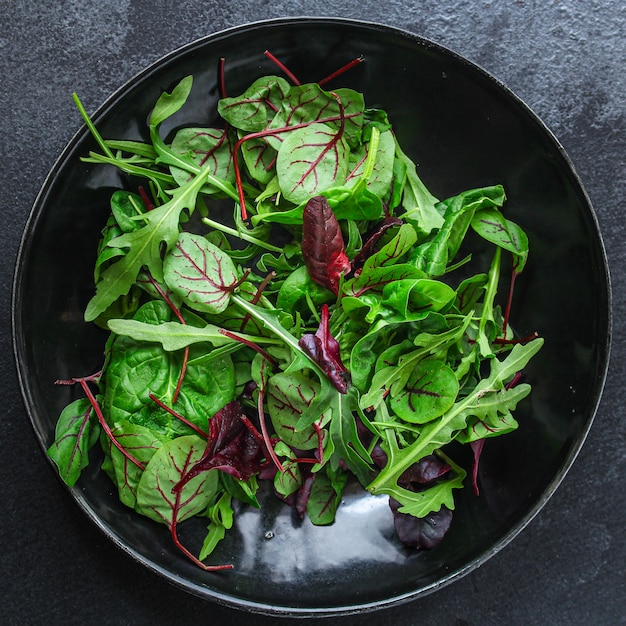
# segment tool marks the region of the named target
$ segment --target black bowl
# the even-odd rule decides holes
[[[198,596],[253,611],[300,616],[343,614],[388,606],[426,594],[476,568],[505,545],[534,517],[557,487],[583,443],[598,404],[607,368],[610,334],[610,289],[605,255],[595,215],[568,158],[554,137],[526,106],[492,76],[448,50],[406,32],[351,20],[305,19],[260,22],[216,34],[179,49],[141,73],[110,98],[93,117],[104,137],[146,140],[146,118],[157,97],[188,73],[195,76],[194,90],[182,113],[190,123],[213,119],[218,95],[216,83],[218,58],[226,58],[228,93],[240,93],[254,78],[277,70],[262,54],[268,48],[305,81],[319,80],[354,57],[364,56],[367,61],[341,78],[340,83],[364,92],[368,106],[387,109],[401,143],[420,167],[420,175],[436,196],[443,198],[473,187],[502,183],[508,193],[507,214],[529,233],[531,260],[519,281],[512,322],[521,334],[538,331],[546,344],[526,372],[534,391],[516,413],[521,427],[514,433],[488,442],[481,460],[482,495],[476,497],[466,488],[457,498],[457,512],[450,532],[435,550],[417,553],[403,549],[395,538],[386,498],[373,498],[356,489],[347,492],[334,526],[319,528],[295,521],[290,511],[277,504],[242,512],[233,531],[218,549],[215,562],[234,562],[234,572],[207,573],[198,569],[175,550],[165,529],[123,507],[95,460],[71,492],[80,507],[112,541],[147,567]],[[79,161],[95,144],[84,128],[69,144],[54,167],[36,201],[21,244],[14,285],[14,347],[22,393],[37,438],[44,449],[52,443],[56,418],[74,391],[53,385],[56,379],[93,373],[101,364],[103,333],[83,322],[84,306],[92,294],[92,270],[97,240],[106,215],[111,190],[125,183],[113,168],[87,165]],[[269,529],[275,534],[272,540],[263,539]]]

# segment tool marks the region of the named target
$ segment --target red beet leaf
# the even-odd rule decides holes
[[[322,196],[315,196],[308,201],[303,211],[303,230],[302,251],[306,267],[312,280],[329,289],[337,296],[341,275],[350,272],[351,266],[345,251],[344,242],[339,223],[326,199]]]

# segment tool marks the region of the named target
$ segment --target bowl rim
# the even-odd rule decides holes
[[[40,219],[52,184],[71,153],[89,132],[84,123],[74,133],[50,168],[30,208],[17,251],[10,304],[13,354],[22,401],[36,438],[52,471],[86,516],[112,543],[141,565],[181,589],[195,596],[230,608],[279,617],[339,617],[388,608],[428,595],[458,580],[478,568],[515,539],[537,515],[556,491],[577,458],[595,419],[601,400],[609,369],[613,326],[612,288],[607,254],[596,212],[570,157],[556,136],[525,102],[499,79],[479,65],[444,45],[405,29],[379,22],[340,17],[303,15],[291,17],[281,17],[244,22],[200,37],[177,47],[156,59],[126,80],[103,101],[90,116],[96,122],[116,106],[117,102],[134,83],[145,79],[178,57],[212,42],[238,34],[287,25],[311,26],[329,24],[346,26],[359,30],[385,33],[413,45],[433,49],[477,73],[502,92],[542,131],[562,159],[585,204],[598,246],[606,292],[607,308],[605,320],[606,332],[605,343],[597,348],[600,355],[598,371],[590,395],[593,399],[585,426],[561,466],[539,498],[520,520],[495,544],[462,567],[419,589],[371,602],[329,607],[304,607],[280,606],[238,598],[207,587],[198,585],[153,562],[127,543],[95,513],[78,487],[69,488],[60,480],[51,460],[45,453],[48,445],[35,423],[26,372],[21,361],[20,338],[23,332],[21,316],[22,289],[21,270],[28,252],[28,242]]]

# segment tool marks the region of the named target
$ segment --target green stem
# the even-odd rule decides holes
[[[210,227],[230,235],[258,246],[273,252],[280,253],[284,250],[272,244],[263,241],[253,236],[246,233],[224,225],[205,216],[201,221]]]
[[[90,117],[84,107],[77,94],[73,93],[72,97],[87,127],[105,154],[111,158],[115,157],[100,134],[97,130]]]

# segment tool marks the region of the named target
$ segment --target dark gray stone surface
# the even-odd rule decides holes
[[[410,3],[393,0],[362,0],[357,7],[332,0],[289,2],[252,2],[88,0],[41,3],[7,0],[0,3],[0,135],[2,184],[1,275],[6,297],[0,299],[2,326],[0,357],[3,405],[0,435],[0,476],[4,487],[0,545],[4,573],[0,581],[0,622],[7,624],[196,624],[205,623],[266,625],[277,619],[260,616],[249,616],[195,599],[146,572],[115,548],[91,525],[59,487],[32,434],[18,391],[10,342],[10,288],[15,257],[28,212],[50,167],[81,122],[70,99],[75,90],[90,111],[135,74],[164,54],[192,40],[224,28],[259,19],[303,15],[356,17],[400,27],[439,42],[484,67],[509,87],[545,121],[568,152],[594,204],[605,239],[614,288],[614,336],[611,366],[603,400],[586,444],[560,488],[540,514],[508,547],[464,579],[422,600],[377,613],[340,619],[344,624],[443,624],[447,625],[626,624],[624,513],[626,509],[626,426],[623,391],[626,371],[626,334],[622,323],[626,310],[624,198],[626,191],[626,4],[621,0],[426,0]]]

